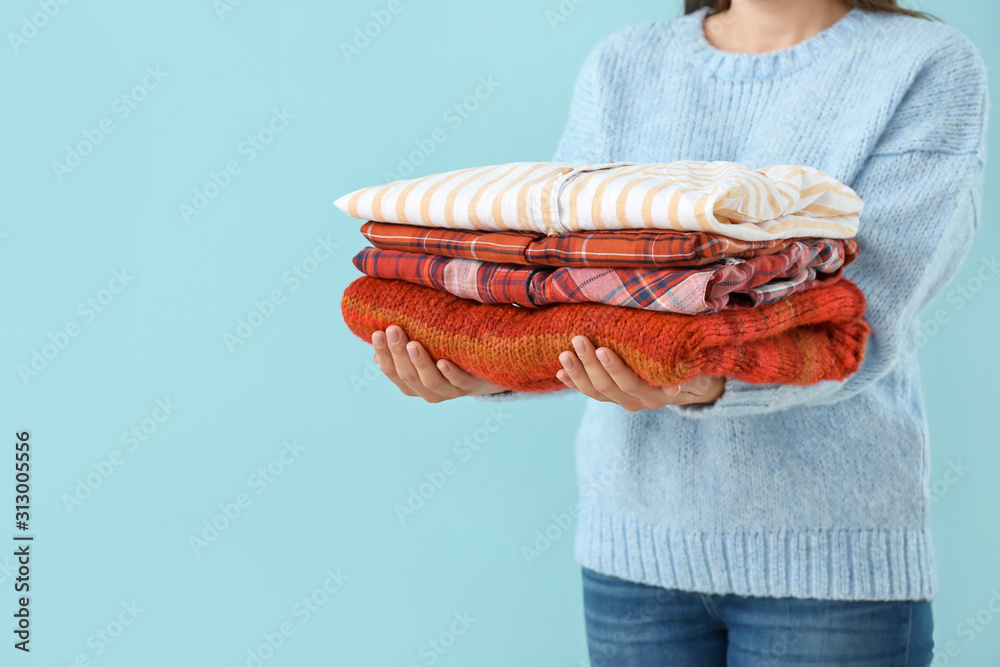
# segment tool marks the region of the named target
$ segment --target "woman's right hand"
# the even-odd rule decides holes
[[[431,404],[465,396],[494,394],[506,391],[505,389],[469,374],[450,361],[442,359],[435,364],[427,350],[418,341],[410,341],[402,328],[397,325],[391,325],[384,331],[377,331],[372,334],[371,341],[375,349],[375,360],[382,372],[407,396],[419,396]]]

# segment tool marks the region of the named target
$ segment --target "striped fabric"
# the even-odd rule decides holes
[[[842,380],[854,373],[860,364],[870,329],[861,317],[865,309],[864,295],[847,279],[756,308],[738,308],[696,317],[591,304],[558,305],[535,309],[479,303],[402,281],[362,277],[347,287],[340,303],[345,321],[351,331],[368,343],[373,332],[397,323],[412,339],[420,341],[434,359],[448,359],[468,372],[507,389],[528,392],[549,392],[566,388],[555,376],[560,367],[559,354],[572,348],[573,335],[585,335],[596,345],[614,350],[641,378],[655,385],[676,384],[702,375],[727,376],[744,382],[807,385],[826,380]]]
[[[601,165],[577,165],[566,163],[516,163],[462,170],[367,188],[340,198],[335,204],[345,213],[359,219],[444,228],[492,231],[535,231],[547,235],[584,231],[631,229],[661,229],[708,232],[748,241],[805,237],[850,238],[856,235],[863,203],[850,188],[810,167],[777,165],[757,171],[732,162],[685,161],[663,164],[612,163]]]
[[[564,303],[597,303],[626,308],[652,310],[692,315],[717,312],[731,305],[761,305],[838,280],[845,262],[844,241],[816,239],[789,243],[780,253],[747,259],[727,259],[705,267],[690,269],[539,268],[371,248],[363,249],[354,259],[355,266],[368,276],[387,279],[398,279],[436,289],[462,298],[490,304],[510,304],[533,307]]]
[[[549,237],[537,232],[485,232],[434,228],[388,223],[366,222],[360,231],[376,248],[500,263],[560,267],[645,268],[692,267],[711,263],[724,258],[747,258],[777,253],[793,241],[788,240],[744,241],[720,235],[696,232],[628,230],[568,233]],[[850,239],[843,242],[849,254],[857,254],[857,243]]]

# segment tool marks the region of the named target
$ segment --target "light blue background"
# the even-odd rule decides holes
[[[596,41],[623,25],[679,15],[681,1],[584,2],[553,31],[546,16],[560,1],[401,1],[405,9],[349,64],[338,46],[389,1],[246,0],[220,17],[211,0],[154,3],[71,1],[15,53],[8,39],[0,47],[2,114],[0,229],[0,428],[7,443],[0,454],[0,515],[10,517],[0,541],[11,545],[13,433],[28,429],[33,443],[33,652],[27,657],[11,648],[12,558],[0,559],[1,664],[70,665],[80,653],[99,666],[247,665],[247,652],[287,620],[296,631],[264,665],[428,665],[427,645],[466,611],[477,620],[435,662],[439,665],[586,665],[579,573],[569,531],[529,565],[520,551],[575,501],[572,442],[584,398],[552,397],[506,404],[503,428],[483,438],[492,405],[468,400],[432,406],[405,397],[372,372],[370,347],[350,335],[339,316],[339,296],[356,274],[349,258],[364,244],[357,225],[332,207],[337,195],[378,182],[437,127],[448,135],[418,173],[551,157],[562,129],[577,68]],[[997,479],[1000,463],[996,408],[998,280],[991,280],[962,308],[945,292],[927,313],[943,309],[949,319],[921,350],[938,496],[932,510],[943,590],[936,604],[939,645],[954,640],[961,653],[940,664],[983,667],[1000,657],[1000,617],[969,638],[958,625],[985,608],[1000,585]],[[993,71],[993,90],[1000,90],[999,8],[991,1],[923,3],[976,41]],[[964,284],[998,249],[998,168],[992,163],[980,235],[956,284]],[[401,525],[393,506],[449,459],[458,469],[415,515]],[[51,164],[106,118],[116,129],[60,183]],[[188,540],[242,492],[253,501],[210,546],[195,554]],[[242,171],[187,225],[178,209],[232,159]],[[223,337],[277,288],[285,298],[250,338],[230,352]],[[75,321],[80,332],[27,383],[18,373],[58,330]],[[239,148],[247,136],[266,127],[276,107],[296,116],[251,163]],[[64,497],[117,450],[124,461],[83,503],[67,509]],[[490,76],[502,85],[459,127],[443,114]],[[179,407],[133,452],[120,438],[168,398]],[[168,75],[125,119],[111,105],[158,65]],[[350,579],[304,622],[292,607],[339,570]],[[284,276],[317,248],[317,236],[340,245],[296,290]],[[122,267],[135,278],[92,320],[77,304],[97,297]],[[100,656],[96,637],[133,599],[144,610]],[[286,439],[305,449],[263,488],[249,476],[278,456]],[[36,1],[11,0],[1,12],[5,35],[40,9]],[[452,448],[466,436],[485,442],[467,461]],[[950,462],[965,472],[946,479]]]

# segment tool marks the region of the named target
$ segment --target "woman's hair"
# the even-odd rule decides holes
[[[906,15],[931,20],[936,18],[925,12],[907,9],[900,7],[896,0],[845,0],[851,8],[859,8],[866,11],[875,11]],[[730,6],[730,0],[685,0],[685,14],[689,14],[707,6],[717,12],[729,10]]]

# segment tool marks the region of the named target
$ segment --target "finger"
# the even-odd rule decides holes
[[[678,398],[682,393],[689,392],[692,388],[696,386],[702,376],[698,376],[698,377],[675,384],[662,385],[660,388],[667,396],[674,398]]]
[[[667,396],[671,397],[675,397],[681,393],[682,389],[680,385],[664,385],[660,388]]]
[[[619,388],[624,392],[630,395],[641,398],[647,398],[656,394],[656,388],[637,374],[611,349],[603,347],[596,350],[596,357]]]
[[[557,379],[564,383],[568,388],[578,391],[580,390],[573,381],[565,369],[560,369],[556,374]]]
[[[705,396],[683,392],[674,399],[676,401],[675,405],[688,405],[706,403]]]
[[[705,396],[702,394],[697,394],[683,390],[675,395],[667,396],[663,399],[667,405],[687,405],[705,402]]]
[[[576,390],[593,399],[606,401],[610,400],[598,391],[593,385],[585,368],[577,356],[574,352],[565,351],[560,354],[559,360],[563,368],[562,372],[570,381]]]
[[[596,349],[590,341],[585,336],[575,336],[572,341],[577,356],[584,367],[591,383],[595,390],[627,409],[642,407],[638,398],[625,392],[610,374],[596,353]]]
[[[703,402],[707,401],[707,396],[713,388],[713,384],[718,380],[712,376],[701,375],[674,387],[663,387],[664,391],[670,398],[670,404],[685,404]]]
[[[414,392],[426,400],[434,402],[438,402],[444,398],[424,386],[421,380],[419,373],[413,363],[405,346],[409,341],[404,331],[397,325],[390,325],[386,330],[386,336],[388,340],[388,347],[392,357],[398,377]]]
[[[726,384],[726,378],[717,376],[702,376],[703,380],[697,390],[701,402],[713,403],[718,400],[725,394]]]
[[[383,374],[407,396],[416,396],[416,394],[406,383],[401,380],[396,372],[395,365],[388,347],[385,332],[381,331],[377,331],[373,333],[371,342],[375,350],[374,359]]]
[[[712,382],[712,376],[701,375],[693,379],[681,384],[681,390],[687,392],[698,395],[705,394],[708,390]]]
[[[463,392],[446,379],[422,344],[416,341],[409,341],[405,346],[410,359],[417,372],[420,382],[424,387],[440,396],[447,398],[454,398],[460,396]]]
[[[624,393],[635,398],[644,407],[654,409],[662,407],[664,403],[663,388],[651,384],[642,378],[634,371],[611,349],[603,347],[596,350],[596,356],[611,378]],[[673,394],[666,392],[668,396]]]
[[[464,395],[466,395],[480,389],[483,383],[481,379],[467,372],[449,360],[439,359],[436,365],[447,381]]]
[[[556,374],[557,379],[564,383],[567,387],[580,393],[584,393],[576,384],[565,369],[560,369]],[[589,397],[602,402],[613,402],[611,399],[596,392],[591,388],[592,393]],[[577,367],[579,363],[577,359]]]

